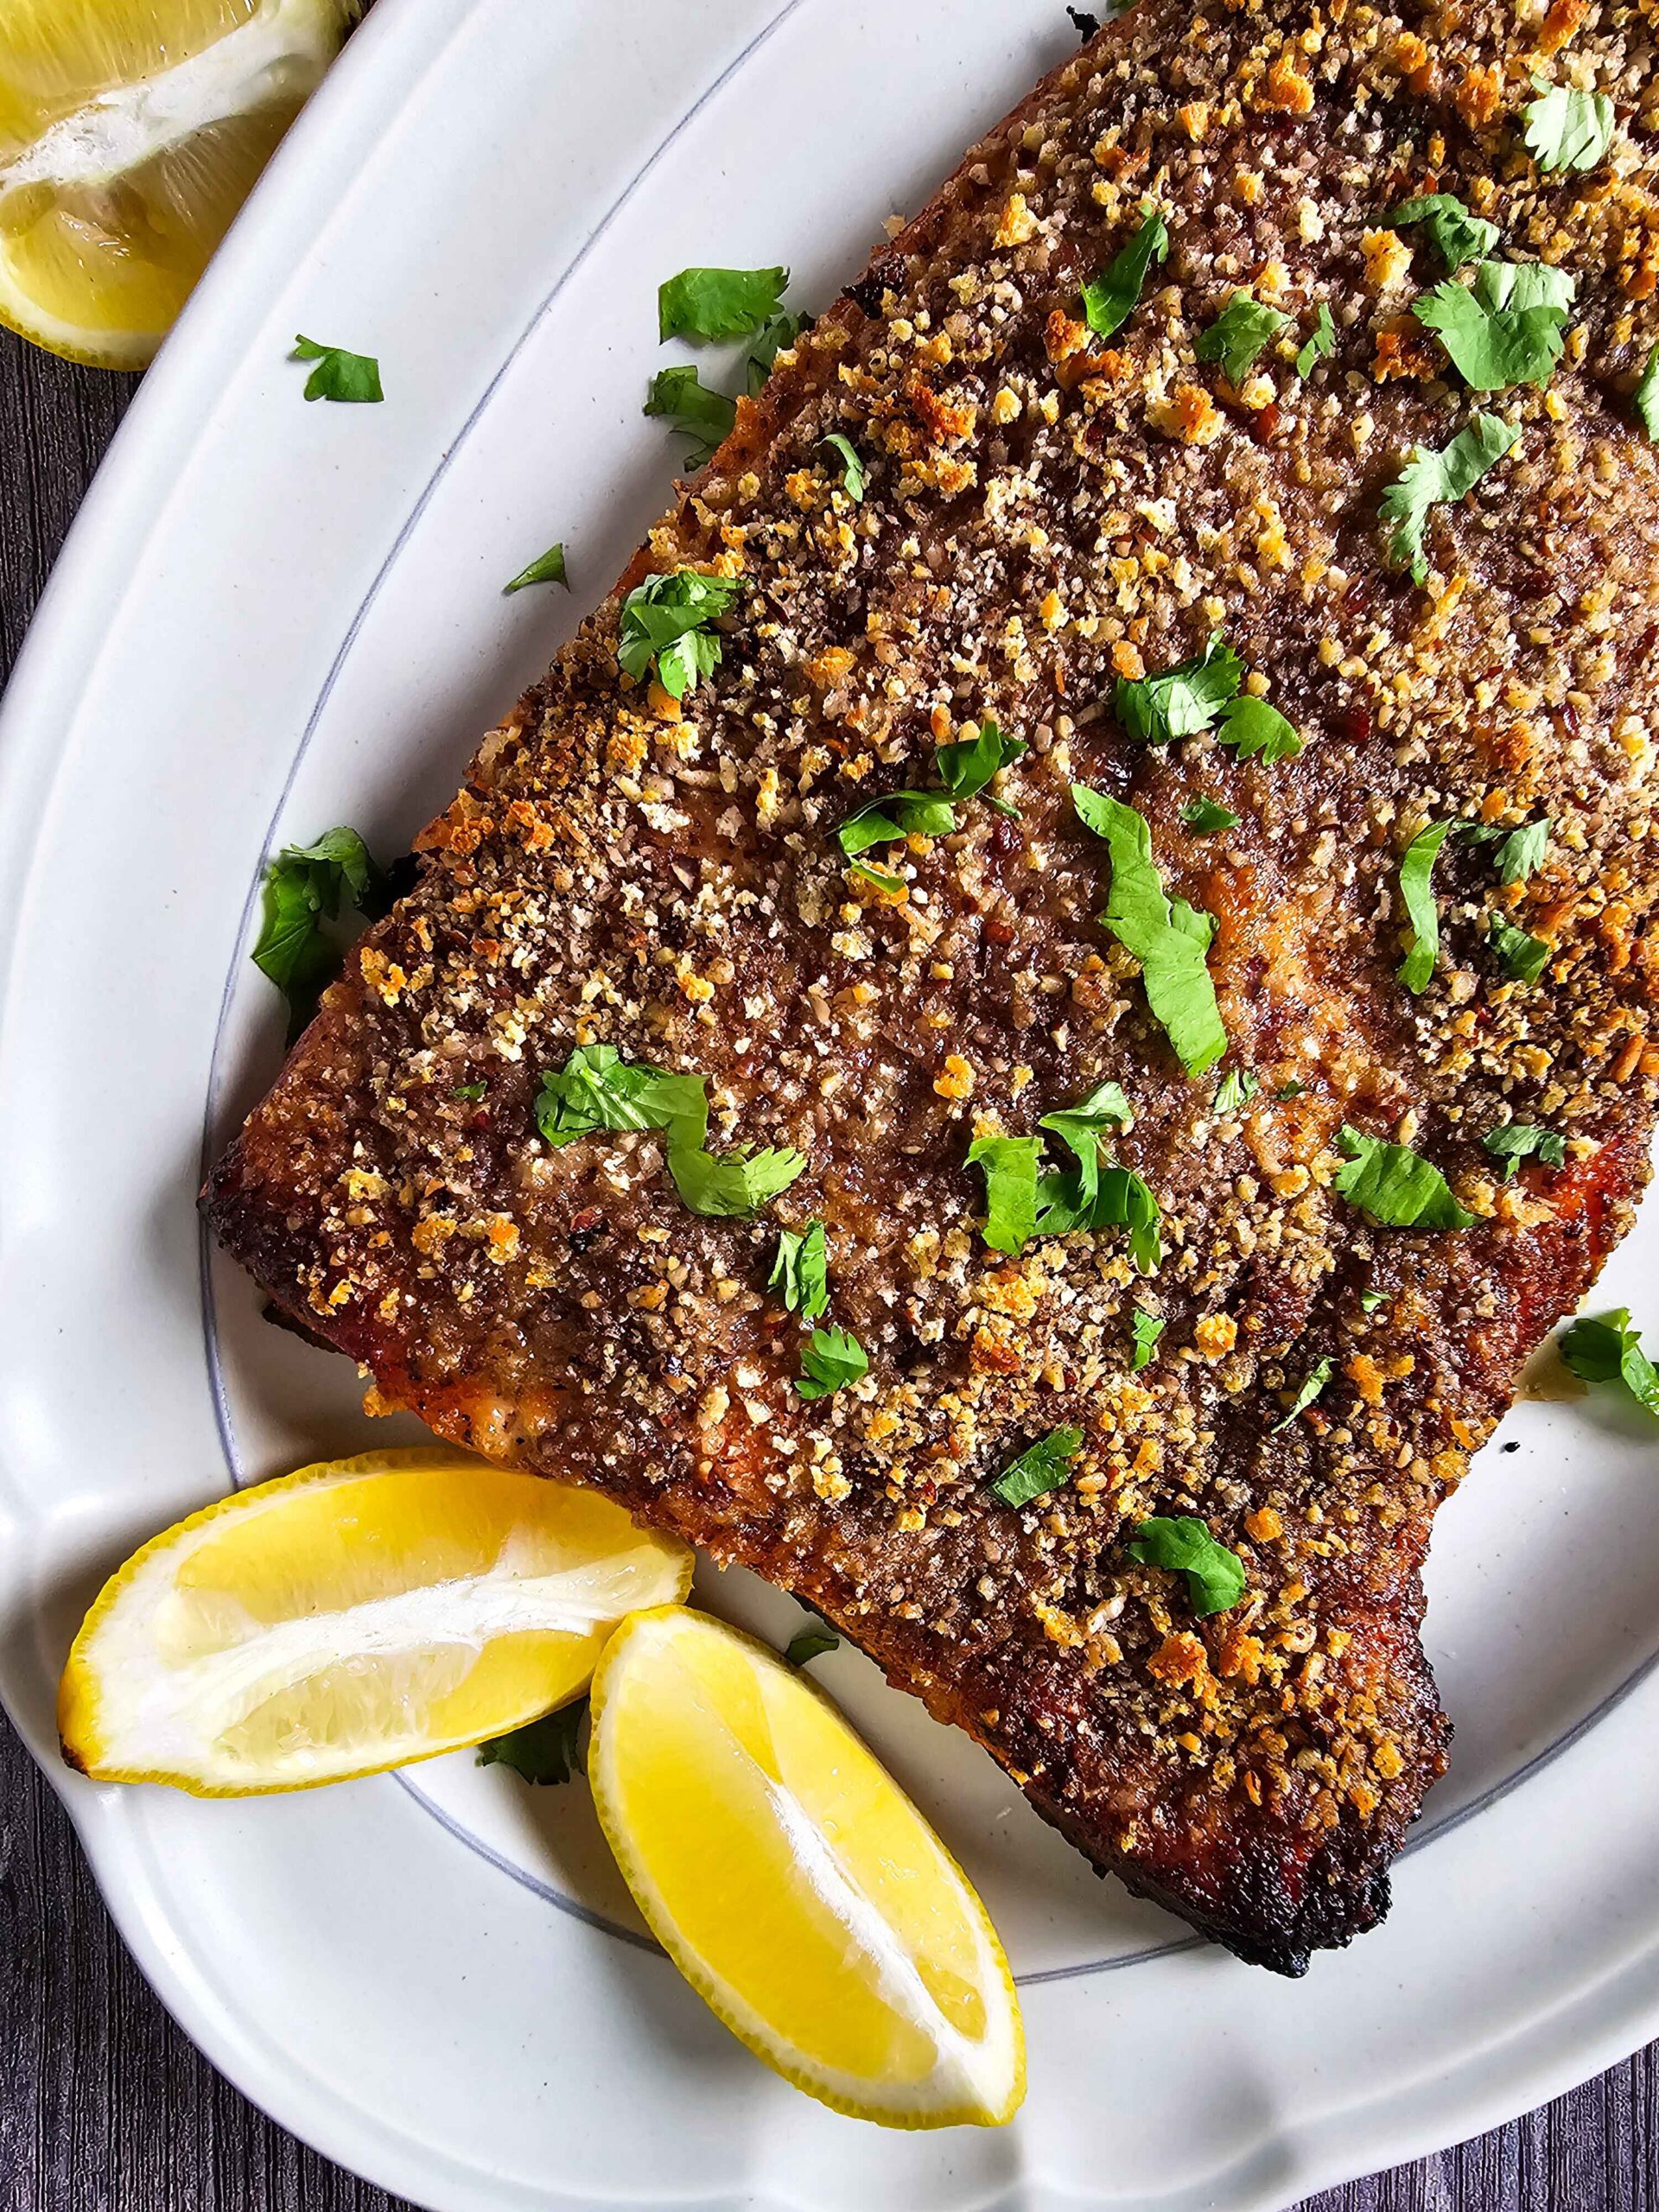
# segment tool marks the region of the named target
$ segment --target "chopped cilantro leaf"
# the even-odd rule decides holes
[[[1381,520],[1392,525],[1388,540],[1388,556],[1395,565],[1408,566],[1414,582],[1426,583],[1430,567],[1423,536],[1432,506],[1460,499],[1516,445],[1520,429],[1491,415],[1478,414],[1438,453],[1419,444],[1398,480],[1386,490],[1380,509]]]
[[[1550,944],[1495,913],[1489,919],[1489,943],[1506,978],[1529,985],[1536,983],[1548,962],[1552,949]]]
[[[1005,766],[1024,754],[1028,748],[1022,739],[1004,735],[995,721],[988,717],[981,721],[973,739],[940,745],[936,750],[936,766],[944,788],[953,800],[964,801],[980,794]],[[1009,816],[1018,811],[1007,803],[993,797],[988,802]]]
[[[1390,1294],[1382,1290],[1367,1289],[1360,1293],[1359,1302],[1363,1311],[1368,1314],[1372,1313],[1389,1302]]]
[[[1602,159],[1611,144],[1616,123],[1612,104],[1607,95],[1563,86],[1548,87],[1535,76],[1533,82],[1540,95],[1523,110],[1525,143],[1543,171],[1588,170]]]
[[[1238,388],[1262,350],[1282,331],[1290,327],[1290,318],[1280,311],[1256,301],[1248,291],[1236,292],[1215,321],[1198,337],[1194,349],[1198,360],[1219,362],[1228,384]]]
[[[751,1154],[739,1148],[719,1155],[701,1147],[680,1147],[671,1141],[667,1162],[678,1194],[689,1209],[705,1217],[748,1217],[786,1188],[805,1170],[805,1158],[794,1147],[771,1148]]]
[[[1410,924],[1407,952],[1397,971],[1398,979],[1415,995],[1427,988],[1433,973],[1440,944],[1439,910],[1432,887],[1432,874],[1435,861],[1452,824],[1443,821],[1423,830],[1408,845],[1398,868],[1400,888]]]
[[[1217,1086],[1213,1103],[1213,1109],[1218,1117],[1236,1115],[1260,1088],[1259,1078],[1249,1070],[1232,1068],[1224,1072]]]
[[[1149,1364],[1154,1356],[1156,1345],[1166,1325],[1165,1319],[1137,1306],[1132,1310],[1131,1325],[1133,1350],[1132,1370],[1138,1372]]]
[[[1227,1611],[1242,1598],[1247,1583],[1243,1567],[1237,1554],[1212,1537],[1203,1522],[1193,1516],[1155,1516],[1141,1522],[1133,1532],[1128,1548],[1130,1556],[1138,1562],[1182,1573],[1185,1575],[1189,1601],[1194,1613],[1201,1617]]]
[[[512,1731],[478,1745],[476,1764],[500,1764],[517,1771],[526,1783],[535,1785],[565,1784],[582,1770],[578,1737],[588,1707],[588,1698],[582,1697]]]
[[[781,1229],[769,1287],[779,1293],[786,1309],[810,1321],[822,1316],[829,1308],[827,1243],[823,1222],[814,1219],[804,1233]]]
[[[1621,1382],[1640,1405],[1659,1418],[1659,1376],[1647,1354],[1640,1347],[1640,1332],[1630,1327],[1629,1309],[1618,1308],[1599,1317],[1578,1319],[1566,1331],[1560,1342],[1561,1358],[1573,1373],[1589,1382]]]
[[[705,1080],[702,1076],[675,1075],[647,1065],[624,1062],[613,1045],[599,1044],[574,1047],[563,1070],[544,1071],[533,1111],[543,1141],[556,1148],[596,1133],[654,1129],[670,1132],[671,1144],[699,1147],[706,1138],[709,1113]]]
[[[1091,1147],[1095,1148],[1109,1129],[1129,1127],[1134,1120],[1133,1109],[1121,1086],[1113,1080],[1098,1084],[1077,1107],[1059,1109],[1041,1118],[1039,1128],[1054,1133],[1083,1160]]]
[[[789,274],[785,268],[732,269],[693,266],[663,282],[658,289],[659,341],[678,337],[698,340],[729,340],[751,334],[777,314]]]
[[[1573,280],[1547,265],[1489,263],[1480,264],[1469,287],[1452,277],[1415,302],[1413,311],[1420,323],[1434,331],[1452,362],[1471,388],[1485,393],[1528,384],[1542,387],[1549,382],[1563,351],[1565,325],[1573,291]]]
[[[1293,1078],[1275,1087],[1274,1096],[1275,1099],[1282,1101],[1293,1099],[1306,1093],[1307,1087],[1306,1083],[1299,1079]]]
[[[1510,886],[1527,878],[1541,868],[1548,852],[1552,828],[1551,821],[1547,818],[1516,828],[1505,836],[1498,852],[1499,880],[1503,886]]]
[[[384,397],[378,359],[320,343],[299,334],[289,359],[314,362],[314,366],[305,384],[303,396],[308,402],[320,399],[345,403],[379,403]]]
[[[801,1372],[794,1385],[798,1394],[803,1400],[817,1400],[865,1376],[868,1367],[868,1356],[857,1340],[845,1331],[814,1329],[803,1350]]]
[[[260,930],[250,957],[288,1000],[290,1041],[310,1018],[322,988],[339,971],[342,949],[323,931],[322,922],[337,918],[345,901],[365,912],[377,905],[385,880],[358,831],[342,824],[327,831],[308,847],[286,847],[266,866]]]
[[[986,1182],[987,1218],[982,1233],[985,1242],[992,1249],[1016,1256],[1036,1231],[1039,1163],[1042,1141],[1039,1136],[1014,1137],[995,1135],[977,1139],[968,1152],[968,1165],[982,1168]]]
[[[865,493],[867,479],[863,463],[855,448],[843,433],[836,432],[826,435],[819,443],[831,448],[842,461],[842,480],[844,489],[855,502],[861,502]]]
[[[1334,1357],[1325,1357],[1318,1361],[1305,1378],[1291,1407],[1281,1420],[1273,1425],[1271,1433],[1277,1433],[1290,1427],[1319,1396],[1330,1381],[1335,1364]]]
[[[484,1098],[486,1094],[487,1085],[486,1082],[479,1080],[455,1086],[450,1094],[458,1102],[475,1103]]]
[[[1299,755],[1304,741],[1286,717],[1265,701],[1244,693],[1230,702],[1224,709],[1217,742],[1236,748],[1236,757],[1242,760],[1259,757],[1266,766]]]
[[[941,793],[901,790],[864,803],[839,826],[836,834],[842,854],[850,860],[874,845],[894,842],[913,835],[938,837],[950,834],[957,827],[952,803]],[[897,878],[886,880],[898,887]]]
[[[692,441],[686,455],[687,467],[700,468],[731,432],[735,420],[735,402],[728,395],[702,385],[698,369],[690,364],[662,369],[652,378],[643,412],[648,416],[663,417]]]
[[[763,387],[779,353],[793,346],[804,328],[809,319],[785,312],[773,316],[764,325],[744,352],[742,356],[746,389],[751,396],[757,395]]]
[[[1523,1159],[1536,1157],[1548,1166],[1559,1168],[1565,1163],[1565,1141],[1559,1133],[1535,1125],[1522,1124],[1511,1122],[1495,1127],[1480,1139],[1484,1148],[1505,1164],[1505,1181],[1512,1181]]]
[[[1237,825],[1240,817],[1212,799],[1205,797],[1187,803],[1182,809],[1182,819],[1199,836],[1208,836]]]
[[[818,1657],[840,1649],[841,1639],[837,1634],[822,1624],[804,1627],[790,1642],[783,1656],[789,1665],[799,1669]]]
[[[683,567],[669,573],[652,575],[629,593],[621,609],[618,648],[618,664],[638,683],[655,662],[658,680],[666,693],[678,699],[711,673],[721,658],[721,638],[709,626],[729,610],[740,588],[736,582]]]
[[[504,594],[512,594],[527,587],[545,582],[556,582],[568,587],[565,552],[562,543],[556,543],[544,553],[519,572],[504,588]]]
[[[1168,233],[1161,213],[1149,202],[1142,203],[1142,222],[1133,237],[1097,279],[1082,288],[1084,315],[1090,328],[1099,337],[1109,338],[1122,327],[1138,302],[1152,261],[1163,262],[1168,252]]]
[[[1072,785],[1071,796],[1080,820],[1108,844],[1111,862],[1110,896],[1101,921],[1140,963],[1148,1004],[1189,1077],[1201,1074],[1224,1055],[1228,1043],[1205,960],[1214,921],[1183,899],[1167,895],[1151,855],[1150,828],[1139,811],[1085,785]]]
[[[1650,349],[1634,394],[1634,403],[1638,417],[1650,441],[1659,442],[1659,343],[1656,343]]]
[[[1043,1117],[1039,1127],[1055,1135],[1071,1151],[1077,1164],[1072,1170],[1044,1173],[1038,1185],[1035,1234],[1045,1237],[1119,1226],[1129,1229],[1131,1256],[1142,1273],[1154,1273],[1162,1259],[1160,1208],[1150,1189],[1138,1175],[1103,1158],[1103,1144],[1110,1128],[1128,1126],[1133,1115],[1120,1085],[1109,1081],[1099,1085],[1077,1106]]]
[[[1061,1426],[1034,1442],[988,1486],[991,1495],[1007,1506],[1019,1507],[1059,1486],[1066,1479],[1069,1464],[1083,1447],[1083,1431],[1075,1427]]]
[[[1114,701],[1118,718],[1129,735],[1153,745],[1211,729],[1225,706],[1237,695],[1243,674],[1242,664],[1217,632],[1212,635],[1202,654],[1154,677],[1138,679],[1117,678]]]
[[[1452,1230],[1471,1227],[1477,1217],[1459,1205],[1440,1170],[1408,1147],[1369,1136],[1344,1123],[1337,1140],[1347,1160],[1335,1177],[1335,1187],[1350,1203],[1383,1226]]]
[[[1410,199],[1382,219],[1384,227],[1396,228],[1421,224],[1448,272],[1453,274],[1467,262],[1484,259],[1497,244],[1501,234],[1497,226],[1471,213],[1460,200],[1451,194],[1438,193]]]
[[[1333,352],[1335,342],[1335,327],[1329,306],[1322,302],[1318,308],[1313,331],[1297,353],[1294,364],[1295,372],[1299,378],[1306,379],[1319,359],[1328,357]]]

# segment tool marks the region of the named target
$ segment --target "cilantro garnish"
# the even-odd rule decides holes
[[[321,399],[345,403],[379,403],[384,397],[378,359],[315,341],[299,334],[289,359],[315,363],[306,382],[303,395],[307,401]]]
[[[1500,847],[1498,855],[1499,882],[1509,887],[1529,877],[1542,866],[1548,852],[1552,827],[1549,817],[1538,822],[1522,825],[1510,832]]]
[[[950,835],[958,828],[954,803],[978,796],[1001,768],[1026,752],[1025,741],[1004,735],[993,720],[982,721],[975,738],[936,747],[935,766],[945,787],[943,791],[901,790],[865,802],[842,823],[836,833],[842,854],[850,861],[871,847],[916,835],[935,837]],[[903,888],[899,879],[867,868],[861,870],[885,888]],[[988,795],[988,803],[1007,815],[1018,812],[1009,804]]]
[[[479,1744],[476,1764],[500,1764],[516,1770],[525,1782],[537,1786],[568,1783],[582,1769],[578,1746],[580,1728],[588,1709],[588,1698],[582,1697],[503,1735]]]
[[[801,1372],[794,1385],[800,1398],[810,1401],[819,1399],[865,1376],[868,1367],[868,1357],[856,1339],[845,1331],[814,1329],[803,1350]]]
[[[1532,986],[1539,980],[1553,950],[1550,944],[1495,913],[1489,919],[1489,944],[1507,978]]]
[[[1227,382],[1236,388],[1241,385],[1255,359],[1274,338],[1290,326],[1290,318],[1274,308],[1258,302],[1247,291],[1236,292],[1217,319],[1198,336],[1194,350],[1198,360],[1219,362]]]
[[[1505,1181],[1512,1181],[1522,1160],[1535,1156],[1548,1166],[1559,1168],[1565,1164],[1565,1141],[1559,1133],[1537,1126],[1510,1122],[1494,1128],[1480,1139],[1484,1148],[1505,1164]]]
[[[1611,100],[1605,94],[1563,86],[1548,86],[1536,76],[1533,82],[1540,95],[1522,111],[1525,143],[1544,172],[1588,170],[1602,159],[1611,144],[1616,124]]]
[[[518,573],[504,588],[504,594],[512,594],[527,587],[545,582],[556,582],[568,587],[565,552],[562,543],[556,543],[549,550]]]
[[[1334,1178],[1336,1188],[1350,1203],[1383,1226],[1456,1231],[1471,1226],[1477,1217],[1459,1205],[1440,1170],[1408,1147],[1369,1136],[1344,1123],[1337,1140],[1347,1160]]]
[[[1363,1311],[1369,1315],[1389,1302],[1390,1294],[1385,1291],[1375,1289],[1366,1289],[1359,1294],[1359,1303]]]
[[[1072,1427],[1057,1427],[1029,1446],[998,1477],[988,1485],[990,1495],[1009,1507],[1020,1507],[1059,1486],[1066,1479],[1069,1464],[1083,1447],[1083,1431]]]
[[[1303,747],[1303,740],[1286,717],[1265,701],[1246,692],[1230,702],[1224,711],[1217,740],[1220,744],[1235,747],[1237,758],[1243,760],[1258,757],[1267,765],[1299,755]]]
[[[973,739],[940,745],[936,750],[936,766],[944,785],[952,800],[965,801],[982,793],[1003,766],[1024,754],[1028,748],[1024,740],[1004,734],[994,719],[982,719]],[[1007,816],[1016,816],[1018,811],[1009,803],[988,794],[988,803]]]
[[[827,1243],[824,1223],[815,1218],[801,1234],[782,1229],[768,1287],[778,1292],[786,1309],[810,1321],[822,1316],[829,1308]]]
[[[1141,1522],[1133,1532],[1128,1548],[1131,1558],[1141,1563],[1179,1572],[1185,1575],[1189,1601],[1194,1613],[1201,1617],[1227,1611],[1242,1598],[1246,1586],[1246,1573],[1237,1554],[1212,1537],[1203,1521],[1192,1516],[1155,1516]]]
[[[708,1217],[747,1217],[784,1191],[804,1171],[804,1157],[791,1146],[750,1153],[740,1148],[718,1155],[703,1149],[676,1146],[671,1138],[667,1163],[680,1198],[691,1211]]]
[[[1150,1363],[1157,1344],[1166,1327],[1166,1320],[1137,1306],[1131,1312],[1131,1328],[1133,1349],[1132,1370],[1139,1372]]]
[[[1058,1109],[1041,1118],[1038,1126],[1056,1135],[1082,1160],[1085,1147],[1095,1147],[1109,1128],[1127,1128],[1133,1122],[1134,1114],[1126,1094],[1116,1082],[1109,1080],[1098,1085],[1074,1108]]]
[[[740,589],[736,582],[684,567],[652,576],[630,592],[622,606],[619,629],[618,661],[623,671],[638,683],[655,662],[657,679],[667,694],[677,700],[710,674],[721,658],[721,638],[709,626],[728,611]]]
[[[1135,234],[1096,280],[1082,287],[1084,315],[1089,327],[1098,337],[1109,338],[1121,328],[1138,302],[1152,261],[1164,262],[1168,251],[1168,232],[1162,215],[1151,202],[1142,202],[1142,221]]]
[[[736,403],[728,395],[703,385],[696,365],[681,365],[660,370],[652,379],[643,412],[648,416],[668,418],[673,429],[693,441],[686,454],[686,467],[699,469],[734,429]]]
[[[1240,817],[1230,809],[1206,797],[1186,803],[1182,809],[1182,819],[1198,836],[1208,836],[1237,825]]]
[[[1413,311],[1419,321],[1436,333],[1451,359],[1471,388],[1484,393],[1522,385],[1547,385],[1560,358],[1566,322],[1575,289],[1571,276],[1544,264],[1523,264],[1484,261],[1468,287],[1452,277],[1415,302]]]
[[[779,353],[793,346],[807,325],[808,318],[785,312],[770,318],[745,350],[742,358],[747,391],[752,397],[758,394],[765,384]]]
[[[1467,262],[1484,259],[1497,243],[1501,234],[1498,226],[1471,213],[1460,200],[1451,194],[1438,193],[1410,199],[1382,219],[1383,226],[1395,228],[1421,224],[1448,272],[1453,274]]]
[[[1397,971],[1398,980],[1415,995],[1426,989],[1433,976],[1440,946],[1439,910],[1432,887],[1432,874],[1436,858],[1452,826],[1448,821],[1427,827],[1412,841],[1402,858],[1398,872],[1401,893],[1410,923],[1407,951]]]
[[[1274,1093],[1274,1099],[1282,1101],[1290,1100],[1305,1094],[1309,1086],[1300,1079],[1292,1078],[1275,1087]]]
[[[819,442],[831,448],[842,461],[842,485],[854,502],[861,502],[866,490],[867,479],[863,463],[856,449],[844,434],[837,432],[827,435]]]
[[[810,1625],[801,1630],[791,1640],[783,1655],[786,1663],[798,1669],[804,1667],[813,1660],[839,1649],[841,1640],[838,1635],[823,1625]]]
[[[1141,1273],[1154,1273],[1162,1260],[1160,1208],[1151,1190],[1136,1173],[1103,1158],[1103,1146],[1109,1129],[1128,1125],[1133,1115],[1120,1085],[1109,1081],[1100,1085],[1076,1106],[1042,1117],[1039,1128],[1057,1135],[1073,1154],[1077,1165],[1071,1170],[1044,1173],[1038,1185],[1035,1234],[1044,1237],[1120,1226],[1128,1228],[1131,1256]]]
[[[729,340],[757,332],[777,312],[790,274],[785,268],[736,269],[688,267],[658,286],[659,340],[664,342],[678,336],[698,340]]]
[[[358,832],[344,824],[329,830],[308,847],[286,847],[266,866],[261,926],[251,957],[283,994],[289,1003],[290,1039],[309,1020],[323,987],[339,972],[342,950],[324,933],[322,923],[337,918],[344,901],[367,913],[378,904],[385,880]]]
[[[1296,354],[1294,366],[1297,378],[1305,379],[1309,376],[1318,361],[1332,354],[1335,343],[1335,327],[1329,306],[1322,302],[1318,308],[1313,332]]]
[[[1203,653],[1159,675],[1140,679],[1117,678],[1114,693],[1116,715],[1130,737],[1158,745],[1211,728],[1226,704],[1237,695],[1243,675],[1242,664],[1217,632],[1211,636]]]
[[[1042,1146],[1041,1138],[994,1135],[976,1139],[968,1152],[967,1165],[982,1168],[986,1184],[987,1217],[982,1236],[992,1249],[1011,1255],[1018,1255],[1036,1231],[1039,1164]]]
[[[1205,958],[1214,927],[1213,918],[1179,898],[1167,895],[1151,855],[1150,828],[1139,811],[1085,785],[1073,784],[1071,794],[1080,821],[1109,845],[1112,868],[1109,901],[1100,920],[1141,963],[1147,1002],[1188,1076],[1200,1075],[1224,1055],[1228,1042]]]
[[[1213,1110],[1217,1117],[1236,1115],[1260,1088],[1259,1078],[1251,1071],[1236,1067],[1226,1071],[1219,1082],[1213,1102]]]
[[[1659,343],[1656,343],[1649,350],[1647,360],[1634,393],[1634,403],[1638,417],[1650,441],[1659,442]]]
[[[477,1103],[484,1098],[487,1090],[487,1083],[479,1080],[455,1086],[450,1095],[455,1100],[467,1103]]]
[[[1429,511],[1435,505],[1459,500],[1516,444],[1520,429],[1491,415],[1478,414],[1439,453],[1419,444],[1399,479],[1386,490],[1380,509],[1380,519],[1393,525],[1388,542],[1388,557],[1397,565],[1409,566],[1414,582],[1426,583],[1430,566],[1423,539]]]
[[[1659,1374],[1638,1342],[1642,1332],[1630,1327],[1629,1310],[1618,1307],[1601,1316],[1576,1320],[1559,1340],[1562,1360],[1573,1373],[1589,1382],[1621,1382],[1640,1405],[1659,1418]]]
[[[1273,1425],[1270,1433],[1277,1433],[1290,1427],[1320,1395],[1330,1381],[1335,1364],[1334,1357],[1326,1356],[1316,1363],[1301,1384],[1293,1404],[1281,1420]]]

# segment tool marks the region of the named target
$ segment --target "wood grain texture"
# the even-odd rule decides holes
[[[340,2171],[284,2133],[221,2079],[163,2012],[115,1934],[58,1802],[3,1719],[0,1719],[0,2212],[404,2212],[397,2201]],[[1659,2212],[1659,2044],[1541,2111],[1440,2156],[1311,2199],[1300,2212]],[[54,557],[133,388],[130,381],[52,361],[0,333],[0,673],[9,671]]]

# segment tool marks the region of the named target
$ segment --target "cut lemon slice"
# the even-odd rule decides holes
[[[334,55],[353,6],[346,0],[7,0],[0,10],[0,320],[49,350],[99,365],[131,369],[146,365],[275,147]]]
[[[1004,1954],[980,1899],[926,1822],[826,1698],[755,1641],[700,1613],[677,1607],[635,1614],[613,1638],[595,1675],[588,1771],[601,1824],[637,1903],[664,1948],[727,2026],[791,2082],[842,2113],[900,2128],[1003,2123],[1025,2094],[1024,2045],[1017,1999]]]
[[[300,1788],[391,1769],[503,1733],[581,1694],[615,1624],[633,1609],[675,1604],[689,1589],[693,1556],[682,1543],[642,1531],[607,1499],[442,1448],[411,1448],[319,1464],[220,1501],[146,1544],[106,1585],[76,1637],[60,1687],[59,1719],[66,1758],[97,1779],[164,1782],[204,1796]]]

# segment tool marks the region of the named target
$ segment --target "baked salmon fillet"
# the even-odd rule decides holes
[[[1659,630],[1659,379],[1653,47],[1642,10],[1588,0],[1430,8],[1146,0],[1053,73],[795,345],[547,676],[482,743],[455,803],[421,836],[416,886],[367,936],[209,1183],[213,1230],[288,1315],[363,1365],[370,1396],[495,1459],[575,1480],[809,1602],[941,1719],[967,1729],[1088,1858],[1245,1958],[1293,1974],[1382,1915],[1390,1861],[1445,1762],[1449,1728],[1418,1639],[1430,1521],[1509,1402],[1522,1364],[1630,1224],[1656,1112],[1654,706]]]

